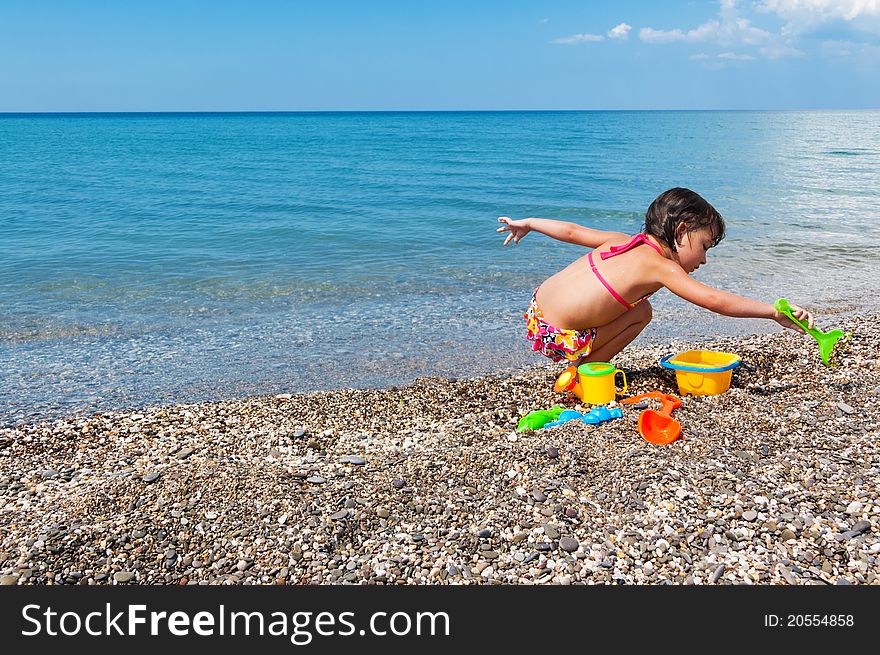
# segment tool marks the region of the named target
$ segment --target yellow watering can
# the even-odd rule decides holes
[[[578,367],[570,366],[561,373],[554,384],[553,389],[556,392],[570,391],[584,403],[596,405],[601,405],[614,401],[617,395],[625,393],[628,387],[625,373],[608,362],[588,362]],[[623,388],[617,391],[615,381],[617,374],[623,376]]]

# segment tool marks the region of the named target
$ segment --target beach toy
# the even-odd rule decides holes
[[[580,398],[582,394],[578,377],[576,366],[569,366],[558,376],[553,386],[553,391],[558,393],[566,391],[571,391],[576,397]]]
[[[654,398],[662,400],[663,404],[660,412],[650,409],[645,409],[640,413],[637,427],[640,434],[645,440],[657,445],[663,445],[671,443],[681,435],[681,426],[679,422],[671,418],[672,411],[681,405],[681,399],[671,394],[664,394],[658,391],[654,391],[621,400],[621,404],[628,404],[637,402],[646,398]]]
[[[609,420],[622,417],[622,411],[619,407],[610,409],[603,405],[594,408],[586,414],[572,410],[566,410],[561,413],[558,419],[549,423],[545,424],[544,428],[560,425],[569,421],[579,419],[588,424],[597,424]]]
[[[847,336],[845,332],[839,329],[836,329],[824,332],[814,327],[809,328],[807,323],[798,319],[793,316],[790,303],[785,298],[780,298],[775,302],[774,306],[776,310],[784,314],[803,329],[816,340],[819,345],[821,359],[826,366],[830,366],[830,357],[835,346],[841,337]]]
[[[536,430],[542,427],[549,422],[557,419],[565,409],[555,404],[550,410],[539,410],[531,412],[520,419],[516,429],[517,431]]]
[[[575,410],[563,410],[557,419],[548,423],[543,426],[544,428],[556,426],[574,420],[583,419],[584,415],[582,413]]]
[[[674,355],[667,355],[661,359],[660,364],[665,368],[675,370],[680,395],[715,395],[729,390],[733,369],[741,364],[739,355],[718,351],[696,350],[690,350]]]
[[[625,393],[627,389],[627,383],[625,373],[607,362],[590,362],[577,367],[571,366],[564,370],[554,383],[553,390],[557,392],[568,391],[572,393],[586,404],[601,405],[614,401],[618,393]],[[615,378],[618,373],[623,376],[623,390],[617,391],[615,384]]]
[[[596,424],[616,418],[622,418],[622,410],[619,408],[609,408],[603,405],[595,407],[582,418],[583,422],[591,424]]]

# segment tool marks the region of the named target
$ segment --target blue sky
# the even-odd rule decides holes
[[[82,1],[0,0],[0,111],[475,110],[498,109],[693,109],[880,108],[880,0],[773,0],[564,2],[488,1],[286,1],[250,0],[115,2]]]

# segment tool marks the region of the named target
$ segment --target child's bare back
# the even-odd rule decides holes
[[[607,324],[631,308],[623,305],[603,284],[602,279],[623,299],[631,305],[660,289],[663,285],[655,280],[646,279],[645,273],[653,268],[652,261],[665,257],[653,248],[643,244],[637,244],[626,251],[615,255],[611,252],[613,247],[621,247],[631,242],[632,237],[622,233],[614,233],[613,237],[600,245],[592,253],[593,263],[601,279],[592,268],[589,254],[580,258],[542,283],[537,293],[537,302],[548,322],[561,328],[583,330]],[[602,254],[613,254],[604,260]],[[661,247],[659,243],[654,242],[654,246]]]

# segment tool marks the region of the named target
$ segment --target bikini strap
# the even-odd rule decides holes
[[[659,253],[662,257],[662,253],[658,246],[657,246],[650,241],[645,234],[640,233],[632,237],[630,241],[625,244],[610,247],[609,251],[600,253],[600,256],[603,261],[609,258],[623,253],[643,243],[649,245]]]
[[[635,305],[627,302],[607,281],[601,274],[596,267],[592,256],[593,252],[591,251],[588,255],[588,261],[593,272],[599,280],[616,300],[628,309],[632,309]]]

